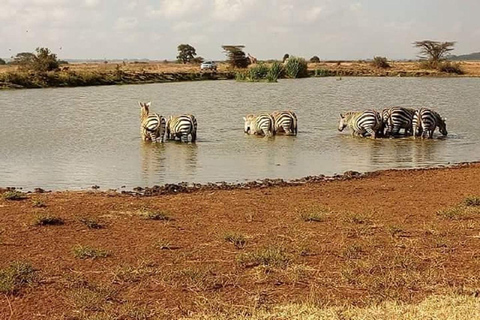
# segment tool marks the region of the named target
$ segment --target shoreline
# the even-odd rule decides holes
[[[341,174],[330,175],[311,175],[299,178],[290,179],[276,178],[266,178],[243,182],[228,182],[222,181],[218,182],[196,183],[182,182],[140,187],[141,186],[134,187],[130,190],[120,190],[123,188],[115,188],[101,189],[101,186],[95,185],[91,186],[90,189],[82,189],[46,190],[41,187],[36,187],[31,190],[23,191],[23,187],[0,186],[0,194],[9,191],[20,191],[26,194],[61,193],[65,192],[88,193],[94,192],[97,193],[125,195],[148,197],[163,195],[182,194],[186,194],[207,191],[232,190],[245,190],[260,189],[280,187],[299,186],[309,184],[314,184],[337,181],[342,181],[367,178],[390,172],[398,172],[423,171],[461,168],[478,165],[480,164],[480,160],[475,161],[461,162],[445,165],[434,165],[425,167],[409,168],[400,168],[382,169],[364,172],[349,170]]]
[[[157,63],[135,64],[131,63],[123,65],[79,64],[67,65],[58,71],[53,71],[42,73],[36,73],[19,70],[15,67],[9,66],[0,68],[0,89],[21,89],[93,86],[162,83],[213,80],[235,80],[235,70],[230,70],[226,63],[221,63],[217,72],[207,71],[199,71],[199,65],[186,65],[171,63]],[[308,77],[416,77],[439,78],[480,78],[480,62],[474,62],[468,61],[460,62],[466,73],[462,75],[451,74],[432,70],[421,69],[418,62],[392,62],[392,67],[385,69],[374,68],[370,63],[360,61],[350,62],[337,62],[309,63],[308,70]]]
[[[213,317],[232,319],[237,315],[252,312],[272,311],[271,319],[280,317],[279,307],[288,305],[345,308],[377,306],[384,303],[420,305],[430,297],[454,294],[460,300],[469,297],[478,302],[480,255],[480,161],[441,168],[378,171],[361,177],[274,187],[222,190],[201,190],[197,192],[135,196],[100,191],[31,193],[23,199],[11,200],[0,197],[0,299],[0,318],[15,320],[26,319],[128,318],[132,315],[149,315],[153,319],[207,319]],[[7,282],[20,265],[19,282]],[[301,314],[299,310],[292,310],[292,314]]]

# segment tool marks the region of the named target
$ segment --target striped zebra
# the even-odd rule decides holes
[[[167,122],[167,138],[173,140],[180,137],[180,142],[184,140],[188,143],[188,135],[192,136],[191,137],[191,142],[195,142],[197,134],[197,122],[196,118],[192,115],[188,114],[183,114],[185,115],[170,116]]]
[[[287,135],[297,135],[297,117],[294,111],[274,111],[271,115],[274,120],[274,129],[275,133],[283,132]]]
[[[155,113],[150,113],[149,110],[152,102],[145,103],[139,102],[141,109],[141,133],[143,141],[149,141],[156,142],[159,137],[162,143],[164,142],[164,138],[166,123],[166,121],[164,117]]]
[[[436,111],[426,108],[422,108],[415,111],[413,119],[413,130],[415,137],[420,136],[423,138],[433,138],[433,134],[436,128],[437,126],[440,132],[444,137],[448,134],[446,126],[446,119],[442,118]]]
[[[413,119],[415,111],[414,109],[401,107],[392,107],[387,109],[383,109],[382,114],[382,118],[386,136],[399,134],[400,129],[404,129],[404,135],[413,134],[412,129]]]
[[[377,111],[373,110],[367,110],[360,112],[350,111],[340,115],[341,118],[338,129],[339,131],[343,131],[347,126],[350,128],[352,136],[364,136],[368,133],[374,140],[380,132],[383,127],[383,123],[382,119],[380,115]]]
[[[245,122],[244,132],[248,134],[258,135],[271,136],[275,135],[275,122],[272,116],[266,113],[261,114],[257,115],[250,114],[243,118]]]

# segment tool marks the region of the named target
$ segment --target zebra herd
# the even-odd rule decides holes
[[[351,111],[341,114],[338,130],[343,131],[348,125],[353,136],[365,136],[368,134],[374,139],[377,137],[393,137],[398,135],[403,128],[403,135],[413,135],[414,137],[433,138],[434,131],[438,127],[441,134],[445,136],[448,134],[446,126],[446,119],[442,118],[436,111],[428,108],[424,108],[416,109],[400,107],[390,107],[392,108],[383,109],[381,113],[371,109],[360,112]]]
[[[378,137],[393,137],[398,135],[403,128],[403,135],[411,135],[415,137],[432,138],[434,131],[438,127],[441,134],[447,135],[445,119],[440,116],[436,111],[426,108],[415,109],[400,107],[384,108],[381,113],[375,110],[371,109],[360,112],[352,111],[341,114],[338,130],[343,131],[348,125],[353,136],[363,136],[369,135],[374,139]],[[141,132],[143,140],[155,142],[159,140],[164,143],[165,139],[173,140],[188,141],[188,137],[191,136],[191,142],[195,142],[197,137],[197,121],[194,115],[188,114],[173,116],[166,118],[156,113],[150,113],[151,102],[145,103],[139,102],[141,109]],[[297,136],[297,117],[294,111],[275,111],[271,113],[250,114],[243,118],[245,122],[244,133],[269,137],[280,133]]]

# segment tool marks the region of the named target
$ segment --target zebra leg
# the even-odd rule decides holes
[[[371,128],[366,128],[366,130],[370,135],[372,139],[376,139],[376,134],[375,130],[374,130]]]
[[[196,132],[192,132],[191,135],[191,142],[194,143],[196,142]]]
[[[156,142],[157,138],[155,133],[153,132],[150,133],[150,138],[152,142]]]

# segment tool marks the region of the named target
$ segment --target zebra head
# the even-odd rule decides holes
[[[141,118],[143,119],[149,115],[149,109],[151,105],[151,102],[149,102],[145,103],[139,102],[139,104],[141,108]]]
[[[251,129],[252,123],[253,118],[254,120],[254,115],[253,115],[250,114],[245,117],[243,117],[244,121],[245,121],[244,130],[245,133],[249,134],[252,128]]]
[[[439,130],[442,135],[445,136],[448,134],[447,129],[446,122],[446,118],[441,118],[441,121],[440,119],[438,126],[439,124]]]
[[[343,131],[347,125],[347,121],[344,114],[340,114],[340,120],[338,129],[339,131]]]

